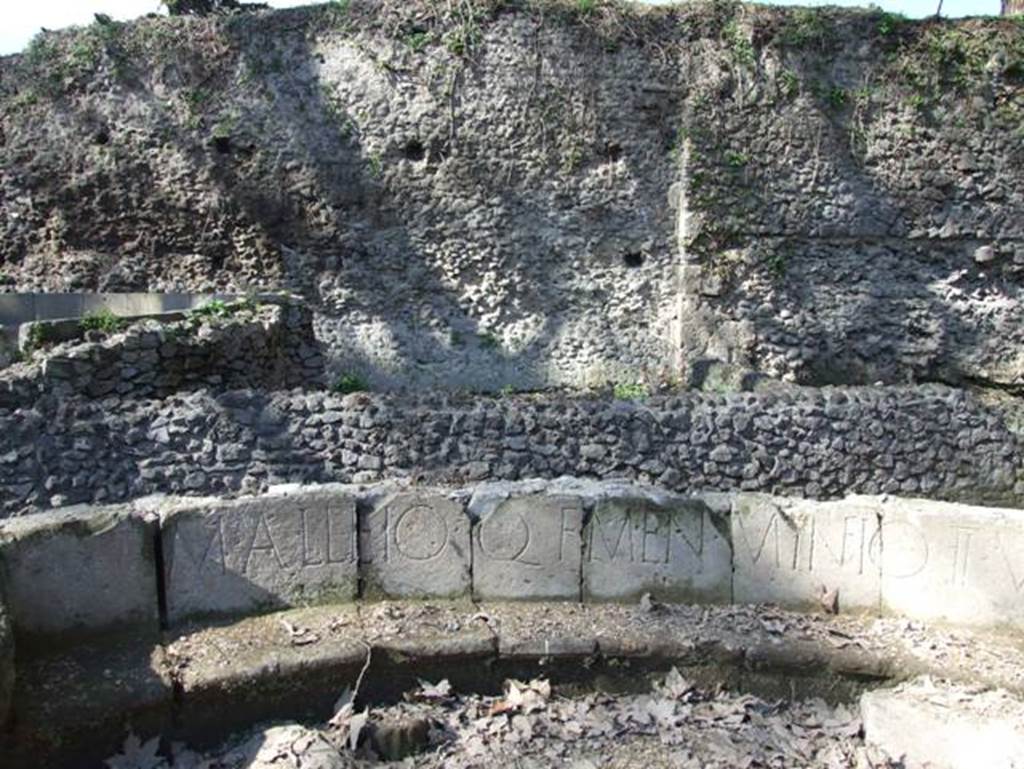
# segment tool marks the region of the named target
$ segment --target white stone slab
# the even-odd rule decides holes
[[[68,638],[127,628],[156,633],[160,630],[155,559],[156,520],[135,514],[126,506],[98,507],[82,506],[6,520],[0,527],[0,566],[3,570],[8,607],[16,636],[62,636]]]
[[[855,497],[833,502],[780,498],[754,494],[740,494],[734,498],[731,524],[734,554],[734,600],[738,603],[772,603],[796,609],[821,608],[819,598],[823,591],[838,590],[839,611],[879,612],[881,597],[881,579],[878,500],[870,497]]]
[[[908,769],[1009,769],[1024,765],[1024,701],[1002,690],[989,690],[934,682],[928,679],[918,679],[894,689],[871,691],[861,696],[860,709],[867,743]]]
[[[581,600],[581,572],[583,505],[580,497],[571,495],[536,493],[520,495],[517,491],[495,491],[485,488],[476,492],[470,502],[470,512],[477,520],[473,528],[473,592],[475,597],[484,600],[548,600],[552,599]]]
[[[585,601],[614,601],[635,602],[645,593],[651,593],[656,599],[667,602],[728,603],[731,599],[732,560],[727,517],[716,515],[703,501],[634,488],[624,488],[597,499],[584,533],[583,592]]]
[[[356,599],[358,588],[356,544],[356,498],[338,491],[322,490],[221,501],[204,500],[191,504],[182,499],[161,511],[162,540],[168,621],[174,623],[190,617],[244,615],[272,609]]]
[[[470,521],[462,502],[445,495],[428,491],[391,493],[372,500],[360,514],[359,533],[360,576],[363,582],[363,595],[367,598],[455,598],[469,595],[471,587],[471,560]]]
[[[947,621],[960,624],[1024,626],[1024,510],[985,508],[923,500],[887,499],[882,506],[883,522],[881,534],[883,608],[894,613],[921,619]]]

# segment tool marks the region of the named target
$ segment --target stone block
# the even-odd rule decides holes
[[[736,603],[772,603],[795,609],[823,608],[819,598],[823,591],[838,591],[839,611],[879,612],[881,597],[881,578],[878,500],[868,497],[854,497],[834,502],[776,498],[753,494],[740,494],[734,500],[731,523],[734,554],[733,596]]]
[[[581,497],[564,494],[529,493],[521,495],[517,492],[485,487],[474,494],[470,502],[470,512],[475,521],[473,528],[473,593],[476,598],[488,600],[543,600],[552,599],[581,600],[581,573],[583,506]]]
[[[937,683],[923,677],[894,689],[871,691],[861,696],[860,709],[867,744],[881,751],[907,769],[969,769],[1019,766],[1024,753],[1024,702],[1003,690],[982,691],[976,688]]]
[[[1024,510],[985,508],[923,500],[888,499],[882,506],[882,601],[884,610],[919,619],[947,621],[960,624],[1024,626]]]
[[[644,593],[651,593],[658,601],[727,603],[731,601],[732,561],[727,518],[716,514],[701,500],[636,489],[623,489],[598,499],[584,533],[583,600],[637,602]]]
[[[455,598],[469,594],[471,587],[471,560],[470,521],[462,503],[442,494],[425,491],[412,491],[389,494],[372,500],[368,508],[360,513],[359,547],[360,569],[365,598]]]
[[[175,623],[191,617],[248,615],[274,609],[334,601],[350,601],[357,597],[356,498],[341,490],[323,489],[228,500],[181,501],[161,510],[162,542],[168,622]]]
[[[80,636],[127,628],[156,634],[159,630],[159,608],[155,559],[156,519],[136,514],[126,506],[94,508],[84,506],[8,520],[0,526],[0,562],[5,578],[6,596],[15,635],[36,638],[46,636],[62,641],[80,640]]]
[[[59,650],[26,649],[19,655],[10,756],[0,747],[0,764],[6,769],[72,768],[105,766],[105,759],[119,752],[127,734],[131,732],[145,740],[170,731],[173,701],[173,686],[168,663],[162,646],[146,639],[105,637]]]

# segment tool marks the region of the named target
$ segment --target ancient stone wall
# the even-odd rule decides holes
[[[9,442],[0,457],[0,498],[4,515],[71,503],[124,500],[151,493],[225,494],[289,482],[366,482],[399,477],[450,482],[570,475],[601,479],[624,478],[656,483],[671,490],[736,489],[821,498],[857,493],[886,493],[1017,504],[1020,497],[1021,447],[1003,409],[991,407],[964,391],[935,386],[920,387],[807,389],[715,396],[692,393],[637,402],[557,396],[386,396],[362,393],[345,396],[319,391],[191,391],[162,399],[42,397],[30,408],[0,411],[0,433]]]
[[[44,36],[23,56],[0,61],[0,275],[7,290],[296,290],[311,303],[332,376],[355,372],[376,386],[499,389],[697,378],[707,360],[809,384],[937,381],[1017,386],[1021,367],[1022,157],[1019,136],[1024,52],[1017,21],[905,22],[881,12],[762,8],[722,2],[649,9],[602,2],[590,13],[562,2],[386,3],[357,0],[318,8],[207,18],[151,19]]]
[[[318,387],[323,385],[323,360],[313,339],[310,314],[297,306],[286,303],[275,305],[224,304],[224,316],[195,314],[187,318],[165,322],[151,320],[134,323],[123,331],[82,330],[79,321],[61,321],[59,331],[86,338],[34,349],[43,342],[38,342],[27,349],[28,360],[0,373],[0,408],[14,410],[75,396],[102,398],[113,395],[126,399],[155,398],[198,387]],[[27,336],[45,339],[52,333],[48,324],[40,323]]]

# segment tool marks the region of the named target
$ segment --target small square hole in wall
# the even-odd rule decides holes
[[[622,253],[622,261],[625,266],[629,268],[639,268],[644,264],[645,258],[641,252],[637,251],[627,251]]]
[[[403,149],[403,156],[410,161],[418,162],[423,160],[427,154],[424,146],[419,139],[414,139],[407,142]]]

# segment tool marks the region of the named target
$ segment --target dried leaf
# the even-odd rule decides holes
[[[348,742],[350,750],[355,751],[358,746],[359,737],[367,722],[370,710],[366,709],[360,713],[352,716],[349,721],[349,729]]]
[[[435,701],[447,699],[452,695],[452,688],[448,679],[444,679],[435,685],[419,678],[420,689],[414,694],[414,698],[423,701]]]
[[[111,769],[155,769],[166,766],[166,762],[156,754],[159,750],[160,736],[155,737],[144,743],[133,733],[129,733],[122,746],[122,753],[106,760],[106,765]]]

